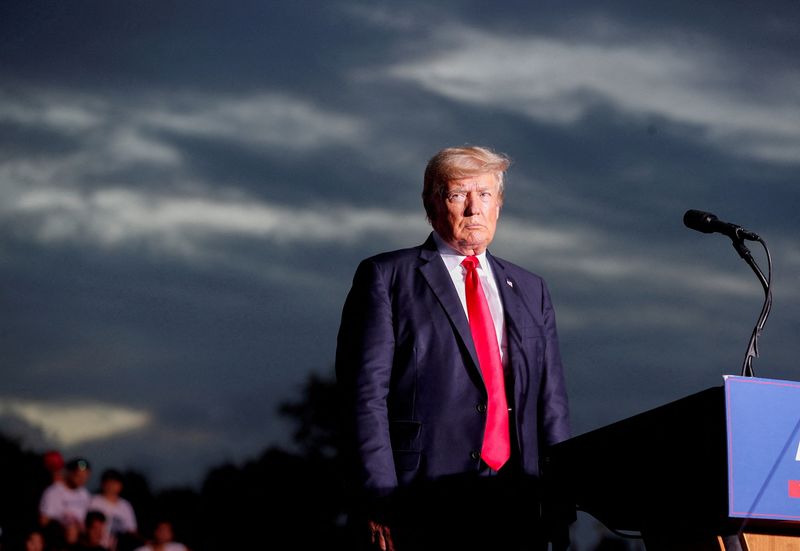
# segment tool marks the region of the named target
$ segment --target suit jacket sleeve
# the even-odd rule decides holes
[[[353,284],[344,305],[337,343],[336,366],[337,377],[344,404],[344,428],[347,453],[345,459],[352,468],[351,474],[358,489],[365,492],[368,497],[381,497],[391,494],[397,486],[397,481],[390,439],[387,398],[389,392],[395,345],[391,296],[388,275],[382,272],[377,262],[367,259],[360,264],[355,274]]]
[[[538,399],[541,428],[540,436],[541,440],[539,447],[544,448],[569,438],[570,434],[568,403],[566,388],[559,347],[554,308],[546,285],[542,280],[542,310],[546,343],[544,361],[543,379]]]

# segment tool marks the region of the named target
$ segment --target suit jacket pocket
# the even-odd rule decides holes
[[[394,450],[393,455],[396,471],[400,472],[405,471],[413,471],[417,470],[420,464],[421,453],[419,451],[407,450]]]
[[[521,335],[523,339],[540,339],[545,338],[543,326],[532,324],[521,326]]]
[[[420,435],[422,424],[416,421],[390,421],[390,431],[391,445],[393,450],[420,451]]]

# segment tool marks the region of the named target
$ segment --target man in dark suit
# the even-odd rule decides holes
[[[541,549],[546,540],[540,519],[540,455],[544,447],[569,438],[568,409],[553,309],[545,283],[540,277],[488,253],[503,201],[503,177],[510,161],[505,157],[481,146],[443,149],[429,161],[425,174],[422,202],[434,231],[422,246],[380,254],[361,262],[343,310],[337,348],[336,369],[344,407],[345,449],[360,508],[352,513],[369,544],[379,549]]]

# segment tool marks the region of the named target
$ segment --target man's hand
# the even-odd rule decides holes
[[[388,525],[382,524],[372,520],[371,519],[368,523],[370,534],[370,542],[376,549],[380,549],[382,551],[396,551],[391,535],[390,529]]]

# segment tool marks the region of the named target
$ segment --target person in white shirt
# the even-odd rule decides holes
[[[42,526],[46,526],[53,521],[59,522],[63,527],[74,524],[82,528],[91,498],[89,491],[85,487],[91,475],[90,463],[85,459],[75,458],[66,463],[64,481],[57,480],[47,487],[43,493],[39,504],[40,522]]]
[[[93,495],[88,509],[102,512],[106,518],[105,533],[102,540],[102,545],[110,549],[116,549],[117,543],[120,537],[126,535],[135,535],[137,531],[137,522],[134,510],[130,503],[120,496],[123,488],[123,476],[118,470],[108,469],[102,474],[100,494]]]
[[[183,544],[172,541],[174,538],[173,530],[171,522],[163,520],[156,524],[153,534],[153,540],[146,545],[138,548],[134,551],[189,551],[187,547]]]

